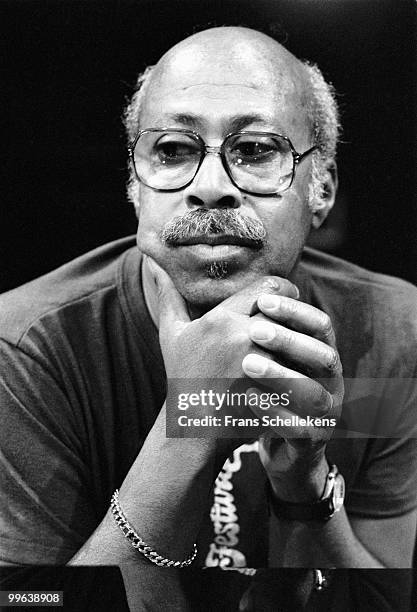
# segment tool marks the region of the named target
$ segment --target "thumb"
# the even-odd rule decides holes
[[[299,290],[294,284],[287,279],[275,276],[261,276],[261,277],[222,302],[222,306],[241,314],[252,316],[260,311],[257,304],[258,298],[264,293],[281,295],[293,298],[298,299],[299,295]]]
[[[186,323],[190,322],[187,306],[185,301],[176,288],[170,277],[153,259],[148,256],[147,261],[148,266],[155,283],[157,292],[158,300],[159,328],[161,332],[161,328],[168,329],[178,324],[178,322]]]

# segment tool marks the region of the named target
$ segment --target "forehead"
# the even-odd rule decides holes
[[[300,63],[287,52],[272,53],[246,40],[239,40],[231,44],[206,44],[189,44],[174,50],[158,64],[154,71],[142,111],[142,127],[169,127],[174,119],[180,117],[194,118],[194,127],[203,131],[212,129],[223,132],[245,128],[245,123],[274,131],[286,132],[289,136],[309,133],[310,129],[307,114],[307,101],[305,77]],[[247,121],[251,116],[255,121]]]

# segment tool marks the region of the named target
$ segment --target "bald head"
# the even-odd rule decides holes
[[[309,78],[304,64],[281,45],[270,37],[260,32],[242,27],[218,27],[196,33],[171,48],[159,61],[154,68],[146,90],[143,109],[144,114],[149,106],[153,106],[160,95],[161,89],[170,87],[184,90],[201,85],[226,86],[240,85],[281,98],[290,99],[306,112],[309,94]],[[246,76],[244,84],[242,81],[242,74]]]
[[[274,73],[278,76],[288,73],[296,84],[301,85],[307,81],[303,65],[299,60],[280,44],[270,37],[260,32],[242,27],[219,27],[199,32],[183,40],[169,50],[160,60],[156,66],[155,77],[159,77],[163,74],[172,70],[184,75],[197,64],[209,62],[213,69],[222,68],[225,63],[231,65],[244,65],[249,72],[255,86],[263,85],[265,78]],[[250,68],[257,68],[253,72]]]

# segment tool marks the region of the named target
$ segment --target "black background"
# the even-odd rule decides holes
[[[135,231],[135,216],[125,197],[126,151],[120,115],[139,70],[156,61],[163,52],[186,35],[209,24],[246,25],[272,33],[296,55],[317,62],[339,93],[344,132],[339,154],[341,188],[337,212],[320,239],[323,247],[369,268],[417,281],[416,142],[417,131],[416,42],[416,2],[404,0],[164,0],[103,0],[99,2],[67,0],[0,1],[5,67],[1,80],[5,103],[2,145],[4,177],[0,205],[0,291],[4,291],[45,272],[98,245]]]

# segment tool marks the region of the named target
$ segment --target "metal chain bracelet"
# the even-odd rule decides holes
[[[121,508],[119,501],[119,492],[117,488],[111,497],[111,510],[115,521],[121,530],[124,536],[128,539],[132,546],[142,554],[150,561],[158,566],[183,568],[189,566],[193,562],[197,555],[197,547],[195,543],[193,546],[193,551],[189,558],[183,561],[173,561],[160,555],[148,545],[144,541],[135,531],[128,521]]]

